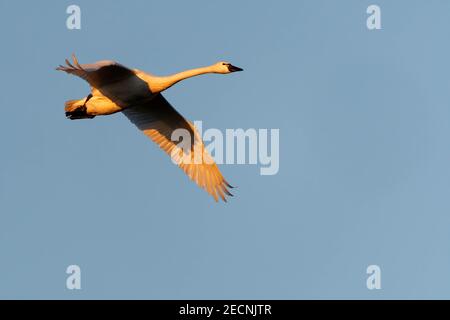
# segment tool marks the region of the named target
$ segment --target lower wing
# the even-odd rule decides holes
[[[180,115],[161,94],[157,94],[152,100],[144,104],[131,107],[122,111],[123,114],[164,151],[171,156],[173,161],[200,187],[213,196],[217,202],[219,198],[226,202],[226,195],[232,196],[228,189],[232,187],[223,177],[217,165],[207,151],[199,134],[193,124],[189,122]],[[191,139],[188,149],[187,147],[180,148],[172,139],[172,135],[176,129],[181,129],[188,134]]]

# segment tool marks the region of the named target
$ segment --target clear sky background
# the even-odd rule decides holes
[[[0,298],[115,298],[156,299],[239,298],[270,299],[330,298],[450,298],[450,44],[450,1],[417,1],[220,1],[0,1],[0,106]],[[64,100],[84,97],[90,88],[84,81],[53,70],[75,51],[82,64],[111,58],[131,67],[162,75],[227,59],[246,71],[228,76],[209,75],[185,81],[167,91],[165,96],[187,119],[203,121],[204,128],[280,128],[280,170],[277,176],[260,176],[257,165],[224,165],[220,168],[227,179],[238,187],[229,204],[216,203],[172,165],[169,158],[134,128],[122,114],[86,121],[68,121],[63,114]],[[377,3],[382,9],[382,31],[369,31],[366,26],[366,7]],[[82,7],[82,30],[66,29],[66,7],[72,3]],[[66,290],[67,265],[78,264],[82,271],[82,291]],[[382,269],[382,290],[369,291],[366,287],[366,268],[373,263]]]

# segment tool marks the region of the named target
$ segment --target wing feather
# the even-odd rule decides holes
[[[207,151],[200,136],[194,125],[183,118],[160,93],[150,101],[144,104],[131,107],[122,111],[123,114],[164,151],[171,156],[173,161],[184,171],[186,175],[200,187],[214,197],[215,201],[218,201],[219,197],[226,202],[226,196],[233,196],[227,188],[232,188],[224,178],[221,173],[217,165]],[[172,139],[172,134],[175,130],[181,128],[187,130],[192,138],[190,150],[186,150],[180,149]],[[202,160],[199,164],[194,161],[196,152],[201,152]]]
[[[125,81],[129,78],[135,76],[134,71],[114,61],[108,60],[101,61],[91,64],[84,64],[80,65],[75,55],[72,55],[72,63],[67,59],[65,58],[66,66],[61,65],[55,69],[58,70],[63,71],[77,76],[87,81],[94,88],[100,89],[116,82]]]

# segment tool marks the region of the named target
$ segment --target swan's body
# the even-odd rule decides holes
[[[85,98],[78,100],[71,100],[66,102],[66,116],[70,119],[87,119],[102,115],[109,115],[120,111],[145,134],[169,154],[190,178],[214,197],[217,202],[219,197],[226,201],[225,195],[231,195],[227,189],[231,187],[221,174],[217,166],[205,149],[201,138],[193,125],[182,117],[160,93],[182,80],[199,75],[209,73],[217,73],[224,74],[243,70],[225,62],[220,62],[211,66],[189,70],[166,77],[155,76],[136,69],[132,70],[113,61],[102,61],[92,64],[80,65],[74,55],[72,64],[66,59],[67,66],[61,66],[56,69],[81,77],[91,85],[91,93]],[[192,136],[191,148],[180,150],[171,138],[173,132],[178,129],[184,129]],[[201,152],[201,162],[197,161],[197,152]],[[185,161],[194,159],[196,161]]]

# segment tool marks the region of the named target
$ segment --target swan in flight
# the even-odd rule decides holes
[[[232,196],[228,189],[232,187],[223,177],[216,164],[208,153],[198,132],[192,123],[188,121],[174,109],[161,93],[175,84],[185,79],[208,73],[227,74],[243,70],[227,62],[219,62],[210,66],[189,70],[172,75],[159,77],[136,69],[130,69],[114,61],[101,61],[91,64],[79,64],[74,54],[72,55],[73,63],[66,59],[66,66],[61,65],[56,69],[79,77],[87,81],[91,87],[91,92],[87,97],[77,100],[70,100],[65,103],[66,117],[72,120],[79,119],[91,119],[96,116],[107,115],[121,112],[147,136],[169,155],[176,164],[200,187],[213,196],[216,201],[220,198],[226,202],[226,196]],[[176,129],[181,129],[188,133],[191,140],[188,147],[180,148],[172,139],[172,134]]]

